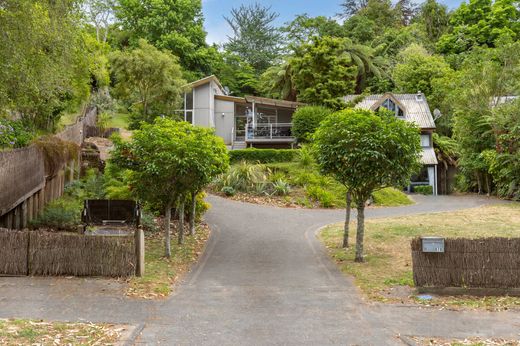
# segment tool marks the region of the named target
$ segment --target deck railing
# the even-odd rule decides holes
[[[263,139],[287,139],[292,138],[292,123],[266,123],[264,124],[256,124],[254,127],[251,123],[246,126],[246,140]]]

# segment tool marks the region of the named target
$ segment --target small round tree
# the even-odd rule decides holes
[[[214,135],[212,130],[195,127],[187,122],[178,122],[168,119],[157,118],[153,124],[143,124],[141,130],[135,131],[130,142],[116,142],[116,147],[112,155],[112,162],[120,166],[131,170],[131,185],[135,194],[142,200],[164,210],[165,218],[165,255],[170,258],[170,233],[171,211],[173,207],[177,205],[180,221],[179,240],[181,244],[183,237],[184,204],[187,195],[194,191],[200,191],[216,176],[228,169],[229,161],[226,147],[222,139]]]
[[[292,122],[293,122],[292,131],[293,136],[296,138],[298,142],[302,143],[310,141],[312,136],[320,124],[320,122],[333,112],[329,109],[321,106],[305,106],[297,109],[293,115]]]
[[[363,262],[364,216],[365,204],[374,191],[389,186],[408,186],[411,177],[420,167],[419,159],[421,150],[419,130],[415,125],[384,113],[376,114],[370,111],[351,109],[347,109],[333,114],[326,118],[321,124],[314,136],[316,148],[315,153],[317,162],[322,172],[331,176],[347,187],[347,191],[350,191],[357,206],[356,262]],[[348,225],[345,226],[346,237],[348,237]]]

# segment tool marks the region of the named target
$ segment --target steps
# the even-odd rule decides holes
[[[235,141],[233,144],[231,149],[233,150],[242,149],[246,149],[247,147],[247,146],[246,142],[242,141]]]

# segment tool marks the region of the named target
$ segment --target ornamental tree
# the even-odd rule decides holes
[[[329,109],[321,106],[304,106],[306,107],[301,107],[296,110],[292,118],[293,122],[292,133],[296,138],[300,142],[306,142],[310,141],[313,134],[316,130],[320,124],[320,122],[333,112]]]
[[[134,132],[131,142],[116,142],[116,147],[112,156],[112,162],[120,166],[131,170],[130,185],[138,198],[156,207],[164,210],[165,218],[165,256],[170,258],[170,225],[172,208],[176,206],[180,218],[179,243],[183,241],[184,209],[184,203],[188,194],[200,191],[216,176],[226,170],[229,164],[229,160],[226,147],[222,139],[214,135],[212,130],[196,127],[186,122],[178,122],[168,119],[159,118],[152,124],[144,124],[140,130]]]
[[[323,121],[314,136],[316,149],[314,154],[322,172],[333,177],[347,188],[357,206],[356,262],[363,262],[364,214],[366,202],[376,190],[390,186],[405,186],[409,184],[411,176],[420,168],[419,158],[421,150],[420,141],[420,132],[414,124],[401,120],[384,112],[376,114],[370,111],[353,109],[348,109],[332,114]],[[348,238],[348,226],[349,216],[348,211],[345,227],[345,234]]]

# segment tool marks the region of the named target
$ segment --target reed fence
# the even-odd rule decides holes
[[[422,253],[422,243],[420,238],[413,239],[411,244],[414,282],[417,287],[454,287],[477,288],[520,288],[520,238],[506,238],[495,237],[491,238],[471,239],[445,239],[445,253]]]

